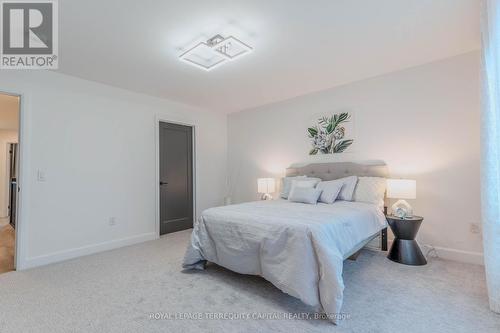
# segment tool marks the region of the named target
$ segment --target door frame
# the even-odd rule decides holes
[[[25,231],[24,233],[25,224],[23,210],[23,206],[24,198],[27,192],[21,190],[24,188],[25,170],[27,167],[27,160],[25,155],[27,150],[25,146],[27,141],[26,120],[25,116],[26,108],[26,96],[21,93],[17,93],[9,91],[0,90],[0,94],[19,97],[18,134],[18,146],[17,183],[18,190],[16,194],[16,219],[15,238],[14,261],[14,270],[24,269],[24,262],[26,246],[25,241]]]
[[[167,123],[185,126],[192,128],[192,178],[193,218],[193,225],[197,218],[196,210],[197,204],[197,194],[196,190],[197,186],[196,151],[196,136],[197,138],[196,124],[188,122],[173,120],[165,116],[156,115],[155,120],[155,157],[156,161],[155,166],[156,170],[155,171],[155,231],[157,238],[160,238],[160,185],[159,187],[160,177],[160,123]]]

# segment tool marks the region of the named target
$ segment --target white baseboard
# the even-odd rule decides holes
[[[156,233],[146,233],[143,234],[121,239],[95,244],[58,252],[56,252],[45,255],[28,258],[20,263],[18,270],[23,270],[59,262],[84,256],[144,242],[160,238]],[[437,256],[442,259],[473,264],[484,265],[483,257],[483,253],[434,246],[421,244],[422,249],[425,255],[430,249],[434,248]],[[393,240],[388,240],[389,249]]]
[[[160,237],[155,233],[146,233],[129,237],[81,247],[34,257],[28,258],[26,260],[22,260],[20,264],[17,268],[17,270],[23,270],[63,261],[97,253],[144,242],[157,239]]]
[[[467,251],[456,249],[435,246],[424,244],[419,243],[420,246],[425,257],[427,257],[428,252],[430,257],[434,256],[441,259],[454,261],[471,264],[484,265],[483,253],[479,252]],[[392,240],[388,240],[388,249],[392,244]],[[432,249],[434,249],[436,253],[432,253]]]

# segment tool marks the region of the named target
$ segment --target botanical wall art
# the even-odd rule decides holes
[[[315,120],[315,124],[307,129],[309,138],[310,138],[312,144],[312,148],[309,153],[311,155],[317,155],[318,153],[329,154],[341,153],[351,146],[354,141],[352,138],[352,126],[348,126],[351,121],[351,115],[347,112],[341,112],[343,113],[338,113],[331,116],[323,116]]]

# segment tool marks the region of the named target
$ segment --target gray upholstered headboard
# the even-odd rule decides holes
[[[286,169],[286,176],[296,176],[303,175],[320,178],[326,181],[354,175],[359,176],[386,177],[389,175],[387,166],[384,162],[378,161],[372,162],[361,162],[357,163],[351,162],[314,163],[297,165],[299,164],[293,165]]]

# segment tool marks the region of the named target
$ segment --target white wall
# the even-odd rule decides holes
[[[3,71],[0,77],[0,91],[22,94],[21,157],[24,164],[20,180],[22,203],[18,232],[22,235],[18,269],[26,268],[155,238],[155,193],[157,185],[155,178],[155,116],[178,122],[196,124],[197,172],[197,211],[222,203],[225,192],[226,130],[226,117],[160,99],[133,93],[100,84],[47,71]],[[47,182],[37,182],[37,169],[45,170]],[[116,226],[110,226],[108,222],[112,216],[117,218]]]
[[[447,258],[480,263],[482,248],[480,235],[470,233],[470,223],[480,223],[479,160],[479,52],[473,52],[446,60],[401,71],[246,111],[229,115],[228,123],[228,156],[233,201],[240,202],[258,198],[256,181],[257,177],[282,176],[286,167],[293,163],[307,161],[325,161],[382,159],[388,164],[392,176],[417,179],[417,199],[413,203],[416,213],[425,217],[419,236],[419,242],[437,247],[439,256]],[[356,141],[352,152],[333,156],[308,156],[310,144],[305,132],[311,117],[318,113],[333,113],[347,109],[355,114]]]

